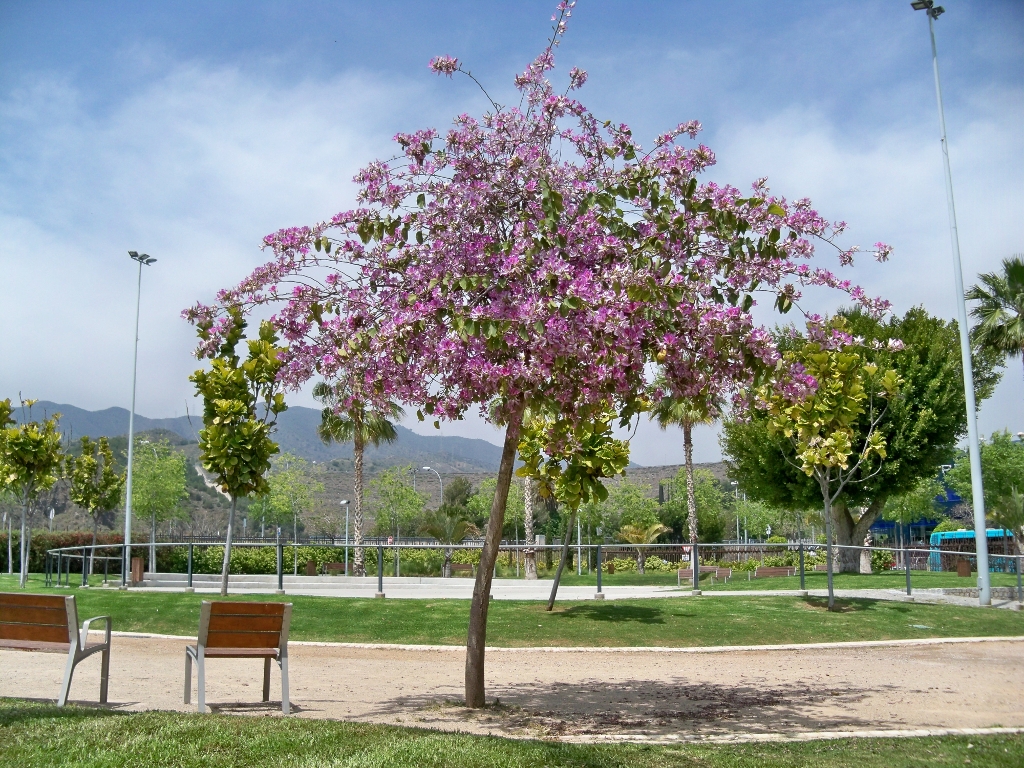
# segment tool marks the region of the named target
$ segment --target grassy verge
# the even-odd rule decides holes
[[[827,613],[824,598],[781,596],[723,597],[561,602],[550,614],[536,601],[495,601],[490,607],[487,643],[500,646],[671,646],[748,645],[934,637],[1024,635],[1024,614],[1002,610],[865,600],[840,600],[840,612]],[[464,644],[470,603],[465,600],[385,600],[291,596],[246,596],[231,598],[257,600],[284,599],[294,604],[292,640],[434,644]],[[122,592],[112,589],[60,589],[52,592],[77,595],[80,616],[112,615],[115,630],[194,636],[197,630],[201,594]],[[40,583],[31,583],[32,591],[46,591]],[[0,589],[12,587],[0,580]]]
[[[220,768],[250,766],[287,766],[291,768],[342,766],[373,766],[387,768],[402,766],[473,768],[487,766],[527,767],[570,766],[582,768],[768,768],[798,766],[829,768],[892,768],[896,766],[1018,766],[1024,763],[1024,737],[1018,735],[896,739],[856,739],[779,744],[638,746],[630,745],[580,745],[507,739],[395,727],[327,721],[153,712],[126,714],[70,706],[58,711],[54,706],[0,699],[0,764],[23,766],[152,766]]]

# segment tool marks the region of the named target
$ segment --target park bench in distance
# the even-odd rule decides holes
[[[468,573],[472,576],[473,575],[474,565],[467,563],[451,563],[450,568],[453,575],[457,572],[463,572]]]
[[[754,574],[754,578],[769,577],[778,577],[791,576],[795,575],[797,569],[794,567],[772,567],[762,566],[755,569]]]
[[[68,654],[64,677],[57,703],[58,708],[64,706],[67,701],[74,671],[79,662],[96,653],[102,653],[99,702],[107,703],[111,629],[111,618],[106,615],[85,620],[79,629],[75,597],[16,593],[0,593],[0,649]],[[88,643],[89,624],[102,619],[106,624],[104,642]]]
[[[726,581],[732,576],[732,569],[713,566],[702,566],[699,567],[699,574],[711,573],[714,578]],[[680,584],[683,579],[692,581],[693,575],[692,568],[677,569],[677,583]]]
[[[282,681],[282,712],[287,715],[290,710],[289,696],[287,643],[292,609],[292,603],[274,603],[202,601],[199,629],[196,646],[186,646],[184,703],[189,705],[191,697],[192,660],[197,662],[198,712],[205,713],[205,659],[210,658],[264,658],[263,701],[269,701],[270,671],[272,659],[280,665]]]
[[[331,563],[327,563],[323,566],[325,575],[337,575],[338,573],[347,574],[346,564],[341,562],[335,562]]]

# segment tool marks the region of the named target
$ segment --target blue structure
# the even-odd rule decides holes
[[[975,530],[960,530],[934,533],[930,534],[929,545],[930,550],[929,561],[929,571],[943,571],[942,554],[955,556],[962,551],[964,559],[970,560],[976,570],[976,560],[974,556],[974,549],[959,548],[975,541]],[[1004,529],[991,529],[986,530],[989,541],[990,561],[990,571],[1012,573],[1016,568],[1014,556],[1007,557],[996,554],[991,542],[995,539],[1002,543],[1004,539],[1012,537],[1012,533]],[[942,546],[948,543],[947,548]]]

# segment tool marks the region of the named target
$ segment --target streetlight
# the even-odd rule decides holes
[[[346,518],[345,529],[345,574],[346,576],[350,575],[348,571],[349,543],[349,516],[350,504],[349,500],[342,500],[338,503],[345,507]]]
[[[436,470],[429,467],[423,467],[422,470],[425,471],[434,472],[435,475],[437,475],[439,482],[441,494],[441,503],[443,506],[443,482],[440,475]]]
[[[933,58],[933,69],[940,125],[942,154],[945,174],[947,205],[950,227],[964,385],[965,392],[969,455],[970,459],[978,573],[979,605],[991,605],[991,597],[987,537],[980,451],[976,417],[976,410],[970,342],[952,183],[937,57],[937,49],[934,32],[934,22],[944,11],[943,7],[934,5],[934,0],[915,0],[910,4],[915,11],[925,10],[927,15]]]
[[[158,259],[133,251],[128,251],[130,258],[138,263],[137,298],[135,332],[133,366],[133,377],[132,400],[129,421],[125,515],[125,534],[124,538],[121,589],[127,588],[128,572],[131,566],[131,533],[133,451],[134,417],[136,398],[138,337],[141,292],[141,284],[142,266],[154,264]]]

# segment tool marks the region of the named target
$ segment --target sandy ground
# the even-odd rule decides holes
[[[995,642],[703,653],[516,649],[488,651],[487,670],[488,708],[473,712],[462,708],[464,652],[460,649],[405,650],[294,643],[290,646],[292,704],[296,716],[390,723],[500,735],[585,740],[631,736],[659,739],[755,734],[798,735],[818,731],[901,730],[924,728],[1024,727],[1024,642]],[[113,642],[108,706],[117,710],[188,710],[182,701],[185,639],[116,636]],[[209,662],[207,700],[215,712],[280,715],[280,677],[274,667],[270,704],[260,703],[262,662],[217,658]],[[63,671],[62,655],[0,651],[0,696],[43,700],[56,698]],[[77,703],[97,702],[99,656],[80,664],[70,696]]]

